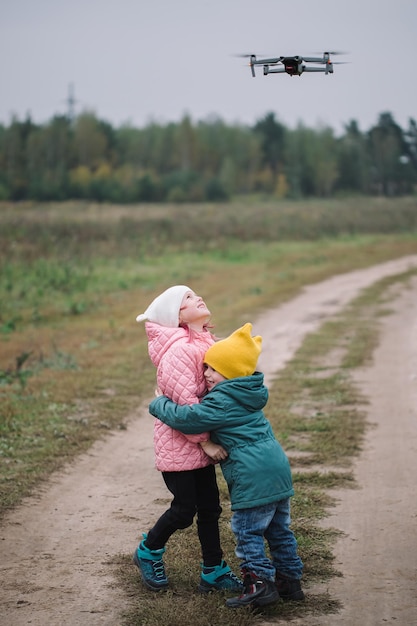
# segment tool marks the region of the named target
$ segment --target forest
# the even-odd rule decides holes
[[[352,120],[344,126],[344,132],[338,137],[331,127],[308,128],[300,122],[295,129],[286,128],[271,111],[252,126],[225,123],[216,117],[194,123],[187,114],[180,121],[163,124],[152,122],[142,129],[127,124],[116,128],[87,111],[74,118],[57,115],[43,125],[33,123],[29,115],[23,122],[13,116],[9,125],[0,125],[0,201],[60,201],[77,199],[125,204],[143,202],[224,202],[237,196],[261,196],[291,199],[341,197],[354,194],[393,197],[413,194],[417,187],[417,122],[410,117],[407,129],[400,128],[390,112],[381,113],[376,124],[366,131],[361,131],[357,122]]]

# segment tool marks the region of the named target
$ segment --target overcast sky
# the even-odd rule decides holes
[[[417,0],[334,0],[330,2],[267,0],[0,0],[0,123],[9,124],[14,113],[22,121],[29,112],[34,122],[43,123],[66,111],[69,85],[74,84],[77,114],[87,109],[116,127],[126,123],[143,128],[151,120],[163,123],[180,120],[187,113],[195,122],[216,115],[228,123],[252,124],[271,111],[286,126],[294,127],[300,122],[310,127],[326,124],[339,133],[349,121],[356,120],[364,132],[377,122],[380,113],[388,111],[402,128],[407,129],[409,118],[417,119]],[[291,77],[286,74],[264,76],[260,67],[254,80],[251,76],[248,61],[233,55],[243,53],[271,56],[321,53],[326,50],[348,52],[332,60],[350,62],[335,66],[333,75],[313,74]]]

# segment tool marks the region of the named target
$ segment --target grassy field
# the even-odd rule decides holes
[[[278,204],[272,203],[188,206],[147,206],[119,207],[77,204],[53,205],[0,205],[0,419],[1,514],[18,503],[52,472],[111,429],[124,428],[128,414],[153,392],[154,371],[149,363],[143,329],[135,323],[135,316],[163,289],[175,283],[186,283],[205,298],[213,314],[214,332],[222,337],[244,322],[253,318],[266,307],[288,300],[304,285],[317,282],[329,276],[417,252],[417,201],[411,197],[398,200],[377,199]],[[349,379],[349,372],[370,357],[377,338],[377,318],[384,312],[386,281],[368,291],[339,318],[305,341],[303,346],[272,387],[267,414],[292,461],[296,491],[293,506],[294,526],[306,566],[306,582],[335,575],[331,549],[333,537],[319,528],[318,522],[331,502],[331,487],[352,484],[351,464],[360,447],[365,425],[358,407],[360,400]],[[175,593],[156,598],[144,592],[130,563],[130,554],[114,558],[123,590],[133,598],[132,612],[126,616],[126,624],[242,625],[255,623],[255,615],[226,612],[218,595],[203,600],[194,593],[195,581],[185,564],[196,558],[195,528],[187,530],[171,539],[167,566],[176,581]],[[302,606],[287,604],[266,610],[265,618],[336,610],[332,597],[312,597]],[[225,517],[222,541],[228,553],[233,554],[233,540]],[[318,464],[337,468],[325,474],[310,469]],[[340,358],[336,365],[331,358],[337,347]],[[223,499],[228,498],[220,476]]]

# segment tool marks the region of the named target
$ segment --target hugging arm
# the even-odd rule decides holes
[[[154,399],[149,406],[149,410],[152,415],[171,427],[186,434],[194,434],[214,430],[214,426],[216,421],[215,417],[219,409],[208,405],[205,398],[201,404],[183,405],[179,405],[171,401],[165,396],[161,396]]]
[[[191,405],[200,402],[200,398],[197,394],[197,389],[201,389],[201,373],[202,369],[201,354],[190,344],[189,350],[185,351],[183,345],[174,345],[167,353],[163,362],[164,376],[163,375],[164,384],[163,391],[164,395],[181,405]],[[182,431],[186,438],[193,443],[201,445],[209,456],[210,444],[210,433],[205,429],[195,431]],[[181,372],[180,383],[176,376],[167,375],[170,372]]]
[[[155,392],[156,398],[149,406],[149,412],[158,419],[173,428],[189,436],[193,434],[204,432],[212,426],[212,422],[208,416],[204,416],[205,411],[201,404],[189,405],[179,405],[173,402],[161,394],[161,392],[158,388]],[[228,455],[227,451],[220,445],[213,442],[210,440],[199,442],[207,455],[215,461],[220,461],[226,459]]]

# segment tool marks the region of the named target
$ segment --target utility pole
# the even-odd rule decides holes
[[[72,124],[75,118],[75,105],[77,101],[75,98],[74,91],[74,86],[71,82],[68,87],[68,96],[66,101],[67,105],[67,116],[70,123],[71,124]]]

